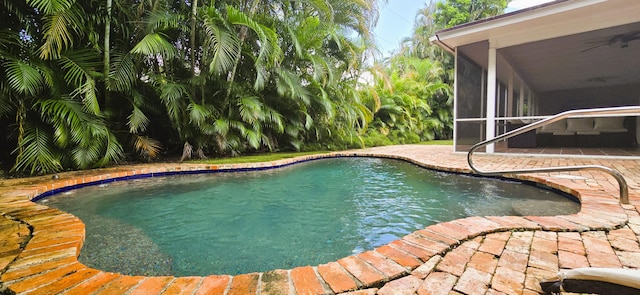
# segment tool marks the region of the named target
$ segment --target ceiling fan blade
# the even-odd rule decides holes
[[[628,41],[640,40],[640,31],[636,31],[636,32],[631,33],[626,37],[628,37],[627,40]]]
[[[609,42],[609,40],[602,40],[600,41],[594,41],[584,42],[584,44],[605,44]]]
[[[605,44],[601,44],[596,46],[591,47],[581,51],[581,53],[587,52],[592,50],[609,44],[605,43]]]

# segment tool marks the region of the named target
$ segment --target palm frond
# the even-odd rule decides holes
[[[95,80],[91,78],[87,80],[84,84],[75,89],[71,94],[72,97],[81,96],[83,102],[83,106],[85,110],[86,110],[92,114],[97,115],[101,114],[100,106],[98,100],[97,93],[97,89]]]
[[[230,128],[230,123],[228,119],[226,118],[220,118],[216,120],[215,121],[213,125],[216,132],[217,132],[222,135],[226,135],[229,132]]]
[[[292,27],[288,26],[287,25],[287,29],[292,42],[295,49],[296,54],[299,56],[303,56],[304,54],[303,47],[296,33]]]
[[[83,20],[80,8],[76,7],[59,10],[46,14],[45,18],[45,22],[43,26],[43,33],[44,42],[40,49],[40,57],[45,60],[57,58],[61,52],[73,44],[72,29],[76,34],[80,34],[84,33],[80,29]]]
[[[244,122],[239,121],[235,120],[228,120],[229,123],[228,123],[231,128],[239,132],[241,133],[239,134],[245,134],[246,132],[247,127],[245,126]]]
[[[307,113],[305,113],[305,119],[304,126],[306,130],[310,130],[314,123],[314,121],[311,115]]]
[[[81,145],[77,146],[73,149],[71,153],[73,161],[79,169],[86,169],[90,167],[97,162],[101,155],[101,144],[89,144],[87,145]]]
[[[118,141],[115,135],[111,132],[107,131],[107,134],[99,141],[104,144],[102,144],[103,150],[102,154],[102,158],[96,163],[95,167],[102,167],[106,165],[112,164],[116,164],[122,159],[124,155],[124,151],[122,146]]]
[[[187,107],[187,109],[189,113],[190,122],[195,125],[198,126],[202,125],[205,121],[206,119],[210,117],[211,113],[211,112],[206,106],[198,104],[192,101]]]
[[[62,167],[59,156],[54,152],[54,148],[49,135],[49,131],[33,124],[26,123],[24,127],[24,135],[23,139],[18,146],[13,152],[22,151],[17,157],[16,162],[11,171],[18,171],[27,172],[32,175],[37,174],[43,174],[61,171]]]
[[[328,118],[333,118],[334,114],[334,105],[325,89],[322,87],[317,86],[316,89],[320,92],[320,96],[316,96],[315,98],[315,102],[319,104],[323,108],[324,112]]]
[[[240,114],[244,122],[251,124],[255,124],[257,121],[261,121],[264,117],[264,113],[262,109],[263,105],[258,98],[259,97],[251,96],[249,97],[243,97],[238,100],[237,104],[239,108]]]
[[[241,140],[238,136],[233,134],[230,134],[223,137],[224,136],[217,136],[216,138],[216,142],[218,147],[220,151],[227,152],[231,152],[231,155],[234,156],[239,154],[238,150],[241,145]]]
[[[280,133],[284,133],[285,125],[284,116],[281,114],[276,110],[268,106],[264,106],[263,109],[265,116],[265,121],[276,127],[275,129]]]
[[[157,140],[145,136],[135,135],[134,133],[134,148],[140,155],[148,157],[151,159],[157,158],[162,148],[161,143]]]
[[[68,9],[77,1],[73,0],[26,0],[26,3],[36,8],[41,12],[45,14],[51,14],[63,10]]]
[[[395,103],[391,103],[389,104],[382,104],[379,110],[380,111],[384,111],[396,113],[401,113],[403,110],[403,108],[394,104]]]
[[[188,91],[185,85],[176,83],[167,83],[162,85],[160,97],[168,112],[169,117],[175,122],[179,121],[182,110],[183,103],[187,97]]]
[[[189,30],[185,24],[185,16],[181,14],[172,12],[167,10],[161,10],[159,11],[154,11],[150,12],[143,22],[145,25],[147,32],[155,32],[162,31],[168,29],[178,29],[184,31]]]
[[[299,76],[294,73],[284,69],[280,69],[278,72],[277,88],[278,94],[291,98],[299,98],[305,105],[309,105],[311,101],[308,90],[303,86],[299,78]]]
[[[128,117],[127,125],[129,126],[129,131],[134,134],[146,131],[147,126],[150,121],[143,111],[134,104],[132,105],[133,109],[131,113]]]
[[[100,114],[100,105],[98,99],[95,77],[97,73],[95,69],[102,66],[96,55],[92,50],[86,49],[67,52],[61,55],[58,62],[65,72],[64,80],[76,89],[71,94],[72,97],[81,96],[85,109],[95,115]]]
[[[295,138],[298,137],[303,128],[303,126],[301,122],[297,121],[292,121],[291,124],[287,124],[285,128],[285,134]]]
[[[25,62],[18,60],[7,60],[4,64],[7,80],[10,87],[19,94],[35,96],[45,87],[45,77],[39,69]]]
[[[101,63],[97,54],[92,49],[80,49],[62,53],[58,62],[62,68],[66,72],[64,76],[65,81],[74,87],[78,87],[86,82],[86,80],[91,79],[99,73],[95,70],[100,67]]]
[[[133,57],[129,52],[124,53],[120,52],[114,52],[111,61],[107,85],[108,90],[115,91],[126,91],[131,89],[138,79],[138,74]]]
[[[150,56],[154,56],[158,54],[168,59],[172,58],[176,55],[177,51],[173,44],[169,43],[165,38],[165,35],[161,33],[149,33],[141,40],[131,49],[131,53],[145,55]]]
[[[258,35],[261,41],[266,41],[267,39],[266,33],[262,29],[259,23],[258,23],[253,19],[249,16],[235,7],[230,5],[226,5],[227,18],[230,23],[236,25],[242,25],[248,27]]]
[[[362,125],[361,127],[362,129],[366,129],[368,124],[369,123],[373,121],[374,113],[368,108],[365,105],[361,104],[357,104],[356,108],[358,109]]]
[[[209,68],[211,73],[220,74],[226,72],[233,68],[236,57],[240,54],[240,43],[235,34],[231,33],[223,27],[216,25],[214,21],[206,18],[205,23],[205,30],[207,34],[207,39],[208,47],[213,50],[213,57],[210,63]]]
[[[228,5],[226,6],[228,21],[232,24],[245,26],[251,29],[258,37],[260,41],[260,48],[257,60],[262,62],[262,60],[277,64],[282,58],[283,52],[278,44],[279,36],[274,30],[259,23],[233,6]]]
[[[318,15],[309,15],[304,18],[296,30],[296,34],[298,39],[303,43],[303,47],[307,49],[303,55],[309,55],[308,50],[318,48],[323,46],[325,41],[327,37],[326,30],[328,26],[324,26]]]
[[[445,94],[448,95],[451,93],[451,85],[448,84],[440,81],[436,82],[432,82],[426,85],[426,91],[431,95]]]
[[[303,141],[297,139],[293,139],[289,141],[289,143],[296,151],[300,151],[302,144],[303,146]]]
[[[6,55],[8,57],[12,55],[7,51],[11,47],[20,47],[20,37],[18,33],[14,31],[7,29],[0,29],[0,58],[4,59]]]
[[[318,56],[311,56],[311,60],[313,64],[313,79],[319,83],[325,85],[329,83],[333,82],[333,73],[328,62],[324,59]]]
[[[305,0],[302,2],[310,4],[312,6],[324,16],[323,19],[330,23],[334,23],[334,12],[333,7],[329,1],[325,0]]]
[[[41,113],[52,127],[54,131],[54,139],[56,144],[61,147],[66,147],[72,143],[81,143],[84,141],[91,141],[91,136],[90,127],[93,126],[92,119],[88,114],[83,111],[83,107],[81,103],[75,100],[68,98],[64,99],[48,99],[39,101],[34,105],[40,108]]]
[[[344,41],[344,37],[340,34],[339,29],[336,27],[329,27],[327,30],[328,35],[329,35],[339,50],[342,51],[344,46],[343,43],[345,43]]]
[[[263,62],[259,61],[254,64],[255,65],[256,79],[253,87],[255,91],[258,91],[263,90],[269,78],[270,74],[266,64]]]
[[[252,148],[257,149],[260,147],[261,137],[261,133],[255,130],[249,129],[245,129],[245,131],[243,135],[249,144]]]
[[[271,29],[271,28],[261,24],[260,26],[266,37],[267,43],[261,45],[261,50],[257,60],[265,60],[269,62],[269,64],[275,65],[279,65],[283,58],[284,53],[279,44],[280,37],[275,30]]]

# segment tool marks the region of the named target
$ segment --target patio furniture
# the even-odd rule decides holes
[[[536,134],[538,146],[545,147],[626,147],[633,146],[634,140],[632,124],[634,117],[586,117],[584,118],[570,118],[541,127]]]

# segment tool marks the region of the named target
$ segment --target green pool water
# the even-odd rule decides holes
[[[160,177],[118,182],[79,189],[50,197],[39,202],[76,215],[86,224],[87,238],[78,260],[88,265],[103,270],[135,275],[186,275],[236,274],[321,264],[383,245],[431,224],[471,216],[502,215],[546,215],[571,214],[579,211],[579,204],[549,190],[514,182],[449,174],[427,170],[402,161],[372,158],[338,158],[307,162],[273,170]]]

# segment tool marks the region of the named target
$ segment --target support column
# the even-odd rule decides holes
[[[513,115],[514,92],[514,71],[510,70],[508,85],[508,94],[507,96],[505,108],[506,114],[503,114],[507,117],[512,117]]]
[[[525,90],[526,90],[525,86],[521,84],[520,91],[519,101],[518,112],[518,116],[520,116],[520,117],[524,116],[525,95]]]
[[[497,77],[497,67],[496,63],[497,57],[497,50],[490,45],[489,51],[488,62],[487,76],[486,117],[486,140],[495,138],[496,120],[495,122],[496,114],[496,100],[497,96],[496,93],[497,89],[496,85]],[[494,153],[495,149],[495,144],[490,144],[486,146],[486,153]]]
[[[458,48],[456,45],[455,49],[454,68],[454,84],[453,89],[454,93],[453,110],[453,149],[454,153],[457,149],[458,139],[457,130],[458,132],[458,115],[457,111],[458,101],[458,62],[459,58],[458,53]]]

